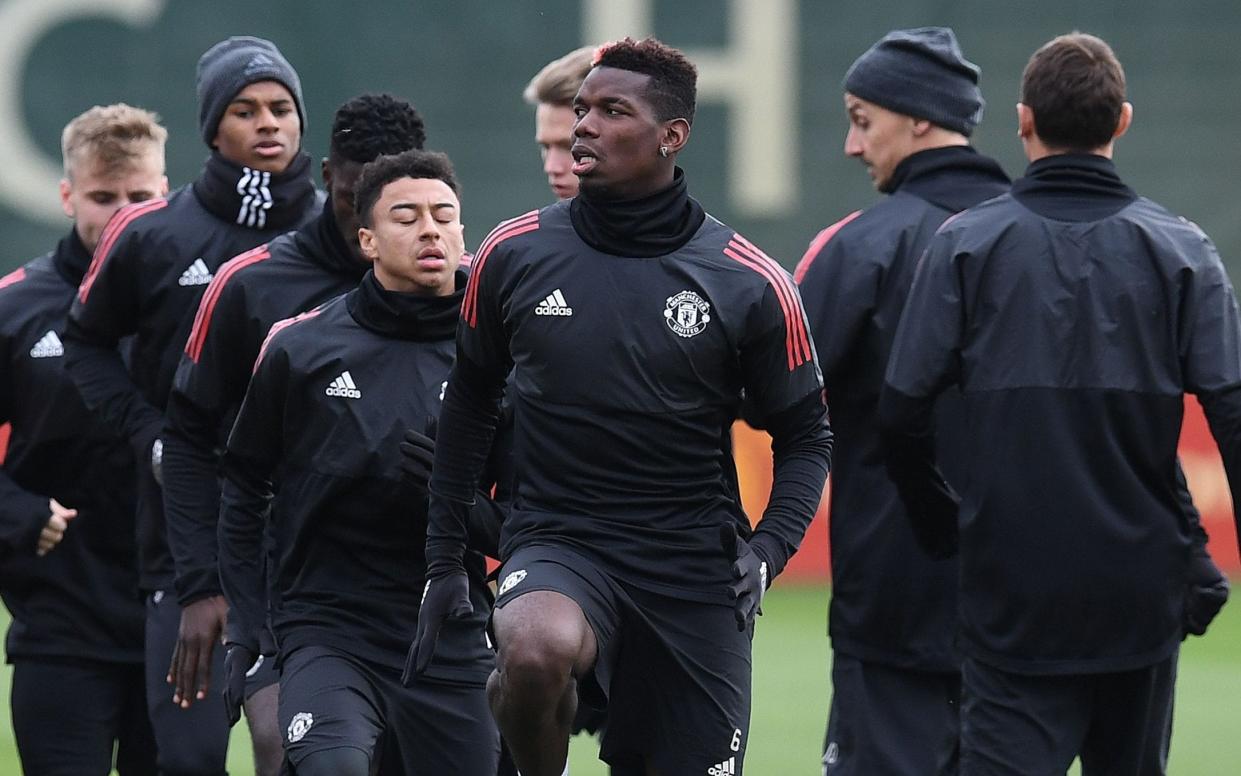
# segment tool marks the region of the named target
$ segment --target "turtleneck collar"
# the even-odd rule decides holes
[[[1012,183],[1008,176],[996,161],[979,153],[970,145],[933,148],[911,154],[898,164],[883,191],[887,193],[905,192],[919,197],[937,206],[953,212],[958,212],[999,194]]]
[[[310,258],[329,271],[361,279],[372,264],[358,258],[345,240],[337,223],[330,196],[325,199],[321,214],[299,230],[303,238],[313,246]]]
[[[58,272],[75,287],[80,284],[91,263],[92,256],[83,243],[75,227],[70,229],[69,233],[59,241],[53,253],[53,262]]]
[[[1074,153],[1054,155],[1037,160],[1028,166],[1025,175],[1013,184],[1012,191],[1014,198],[1034,212],[1051,219],[1066,221],[1094,221],[1113,215],[1136,200],[1139,196],[1121,180],[1111,159],[1094,154]]]
[[[275,174],[259,171],[231,162],[214,150],[206,161],[203,170],[193,184],[194,193],[207,210],[224,221],[259,230],[285,229],[296,227],[316,195],[311,176],[311,160],[308,154],[300,152],[283,173]]]
[[[646,196],[629,200],[605,200],[593,198],[583,191],[570,202],[570,215],[573,227],[580,238],[593,248],[604,253],[621,256],[648,258],[672,253],[687,243],[701,226],[705,218],[705,211],[688,193],[683,171],[678,166],[674,173],[674,180],[670,187]]]
[[[368,270],[358,287],[347,294],[346,303],[350,314],[359,325],[385,337],[416,341],[440,341],[454,338],[468,276],[465,271],[459,269],[455,275],[456,286],[453,295],[435,297],[389,291],[383,288],[375,276],[373,270]]]

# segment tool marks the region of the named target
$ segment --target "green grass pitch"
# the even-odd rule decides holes
[[[827,677],[830,655],[825,633],[827,589],[820,587],[776,587],[764,602],[765,616],[759,620],[755,646],[754,702],[746,772],[755,776],[816,776],[820,773],[819,758],[829,694]],[[1212,776],[1235,771],[1241,761],[1241,651],[1241,603],[1234,602],[1223,611],[1206,637],[1187,641],[1180,658],[1175,726],[1169,771],[1176,776]],[[0,687],[5,697],[0,706],[0,774],[19,774],[20,769],[9,721],[8,688],[11,671],[0,671]],[[607,771],[597,760],[593,738],[577,737],[571,747],[571,773],[575,776],[603,776]],[[240,726],[230,748],[229,768],[232,776],[250,776],[252,772],[244,726]],[[0,623],[7,627],[7,614]]]

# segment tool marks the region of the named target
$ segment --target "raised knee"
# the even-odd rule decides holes
[[[499,652],[499,671],[501,684],[510,691],[533,692],[558,697],[570,681],[580,650],[580,640],[569,633],[542,632],[538,633],[527,631],[501,644]]]

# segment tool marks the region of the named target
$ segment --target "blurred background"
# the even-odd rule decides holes
[[[1120,173],[1138,191],[1196,222],[1214,239],[1235,281],[1241,278],[1241,149],[1234,139],[1241,117],[1241,7],[1233,0],[1170,3],[1153,0],[886,0],[882,3],[803,0],[372,0],[362,3],[321,0],[0,0],[0,275],[49,249],[70,225],[58,206],[60,129],[90,105],[122,101],[157,111],[170,131],[167,172],[174,187],[192,179],[208,152],[198,135],[194,72],[199,54],[227,35],[254,34],[274,40],[301,75],[309,120],[303,147],[317,158],[325,154],[332,113],[341,102],[364,91],[387,91],[414,101],[428,124],[428,146],[449,153],[461,179],[468,246],[474,247],[497,221],[550,202],[533,136],[533,108],[521,101],[522,88],[544,63],[582,44],[650,33],[686,51],[700,68],[699,108],[689,149],[680,157],[693,193],[711,213],[740,230],[791,270],[817,231],[877,198],[861,165],[841,153],[846,129],[840,82],[851,61],[891,28],[931,25],[953,26],[967,57],[982,67],[987,110],[973,142],[1018,177],[1026,165],[1016,136],[1015,110],[1020,74],[1030,54],[1048,38],[1076,29],[1100,35],[1112,45],[1126,69],[1136,120],[1115,153]],[[815,773],[827,703],[827,529],[822,513],[758,627],[750,774]],[[1172,773],[1210,774],[1234,771],[1241,754],[1235,698],[1241,690],[1241,605],[1232,604],[1207,638],[1190,642],[1183,657]],[[1189,402],[1182,458],[1220,565],[1240,571],[1227,485],[1199,409]],[[769,454],[763,436],[739,428],[736,448],[749,514],[759,516],[770,480]],[[600,774],[589,739],[574,743],[574,774]],[[7,725],[0,709],[0,773],[16,772]],[[232,773],[249,773],[244,739],[237,741]]]

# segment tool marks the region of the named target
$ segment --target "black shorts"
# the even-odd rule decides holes
[[[896,668],[834,653],[832,670],[833,691],[822,762],[824,776],[877,776],[883,774],[924,774],[928,776],[947,776],[957,773],[959,754],[960,704],[960,674],[929,673]]]
[[[1171,730],[1177,655],[1143,669],[1113,673],[1051,676],[1014,674],[967,658],[962,667],[962,703],[961,774],[965,776],[989,776],[993,774],[1041,776],[1052,773],[1065,773],[1076,756],[1081,756],[1083,776],[1122,774],[1160,775],[1165,773]]]
[[[244,689],[244,700],[249,701],[254,694],[266,688],[278,684],[280,676],[275,657],[271,655],[259,655],[247,671]]]
[[[373,666],[343,652],[325,647],[301,647],[281,659],[279,717],[286,759],[294,768],[310,753],[349,746],[364,751],[380,773],[409,776],[440,776],[453,773],[462,776],[496,776],[500,748],[499,735],[488,706],[484,686],[423,679],[408,688],[401,685],[399,671]]]
[[[501,569],[496,609],[531,591],[555,591],[572,599],[580,606],[597,639],[598,657],[591,676],[579,681],[580,701],[596,706],[606,701],[607,717],[603,730],[600,758],[616,767],[635,767],[649,760],[659,773],[713,776],[741,776],[750,716],[752,631],[738,632],[732,607],[685,600],[632,587],[608,575],[574,552],[545,544],[516,549]]]

